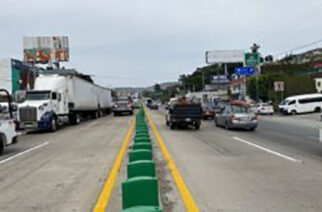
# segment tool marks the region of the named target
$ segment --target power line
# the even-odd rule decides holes
[[[315,45],[322,42],[322,39],[320,39],[309,43],[303,44],[305,45],[298,46],[294,48],[287,51],[284,51],[274,55],[276,57],[281,55],[284,54],[290,53],[294,51],[298,51],[298,50],[306,48],[310,46]]]

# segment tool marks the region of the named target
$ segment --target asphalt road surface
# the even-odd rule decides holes
[[[10,212],[61,211],[71,212],[72,211],[92,211],[94,207],[108,173],[112,167],[119,150],[130,125],[131,116],[113,118],[111,115],[100,119],[84,122],[77,126],[66,127],[54,133],[35,133],[22,136],[19,143],[10,147],[5,150],[4,155],[0,157],[0,211]]]
[[[254,132],[242,131],[228,131],[224,129],[215,127],[212,121],[204,121],[199,131],[193,130],[171,130],[166,127],[163,112],[150,111],[153,119],[182,175],[201,211],[322,211],[322,145],[318,143],[318,129],[315,125],[309,126],[296,121],[283,121],[279,118],[263,117],[260,121],[258,129]]]
[[[303,123],[295,119],[279,117],[265,117],[261,118],[258,129],[254,132],[242,131],[228,131],[224,129],[215,127],[212,121],[204,121],[200,130],[171,130],[165,126],[164,111],[149,111],[171,155],[201,211],[322,211],[322,144],[318,144],[318,123]],[[56,211],[92,211],[108,174],[112,167],[130,125],[132,116],[116,117],[108,116],[100,119],[85,122],[77,126],[65,127],[55,133],[33,133],[21,136],[19,144],[8,147],[0,158],[0,211],[13,212]]]

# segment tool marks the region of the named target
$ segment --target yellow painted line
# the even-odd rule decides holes
[[[171,173],[180,193],[184,203],[185,207],[188,212],[199,212],[199,210],[194,199],[193,198],[183,178],[174,162],[171,157],[168,150],[155,125],[152,119],[145,108],[145,112],[153,131],[156,138],[162,151],[164,157],[167,162],[169,168]]]
[[[133,133],[136,121],[134,117],[134,120],[132,121],[131,126],[124,140],[123,144],[115,162],[111,172],[110,173],[108,178],[105,182],[103,189],[95,206],[94,211],[95,212],[105,212],[108,205],[111,194],[118,174],[120,169],[121,164],[129,144]]]

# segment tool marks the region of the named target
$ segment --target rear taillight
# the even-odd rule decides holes
[[[254,116],[253,120],[258,120],[258,116]]]

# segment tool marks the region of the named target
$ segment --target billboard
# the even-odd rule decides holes
[[[45,63],[49,61],[60,61],[64,62],[69,61],[69,41],[67,36],[46,36],[42,37],[23,37],[23,43],[24,61],[28,62]]]
[[[218,50],[214,51],[207,51],[206,54],[206,63],[211,64],[216,64],[235,63],[244,63],[244,51],[242,50]]]
[[[214,84],[225,84],[229,83],[229,80],[227,76],[225,75],[215,75],[213,76],[212,77],[211,82]]]

